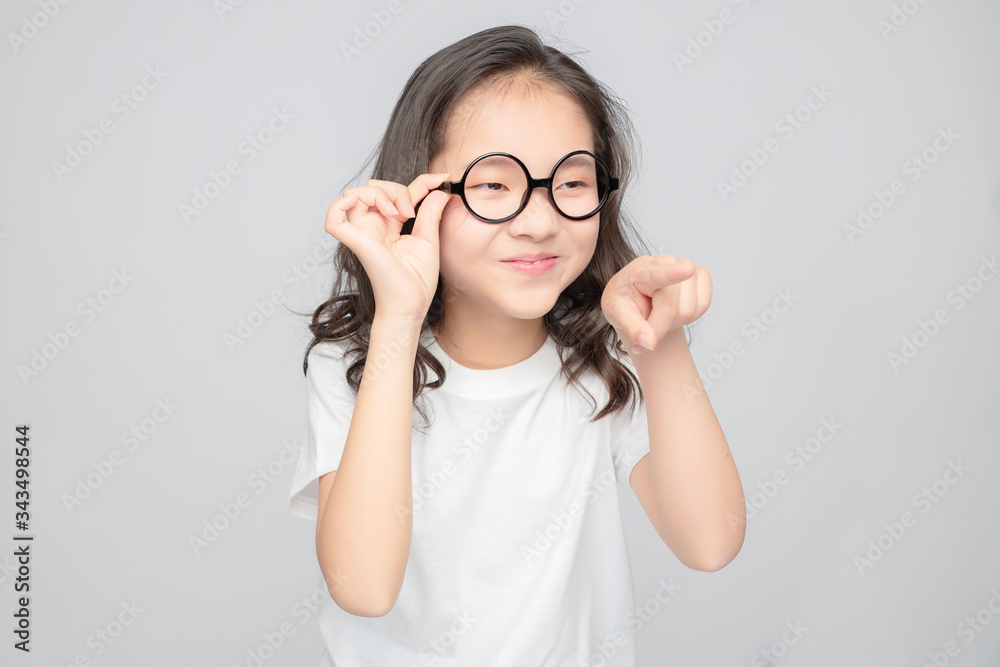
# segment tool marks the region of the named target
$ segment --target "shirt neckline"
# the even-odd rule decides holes
[[[533,389],[543,382],[550,381],[561,371],[562,363],[554,338],[547,335],[545,341],[537,351],[527,358],[509,366],[493,369],[474,369],[463,366],[454,361],[440,346],[432,334],[428,332],[424,344],[427,348],[444,366],[446,375],[443,385],[437,390],[449,393],[459,393],[466,396],[495,397],[520,393]]]

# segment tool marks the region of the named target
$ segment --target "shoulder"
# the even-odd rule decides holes
[[[577,390],[573,394],[575,401],[587,406],[585,412],[589,418],[592,412],[596,414],[610,400],[611,396],[607,382],[593,367],[586,365],[581,369],[577,379],[589,396],[581,392],[579,387],[575,387],[560,372],[560,381]],[[638,374],[632,361],[626,353],[618,351],[609,346],[607,358],[611,365],[609,369],[616,372],[622,369],[614,363],[619,361],[625,369],[630,372],[638,379]],[[620,418],[622,413],[630,413],[628,405],[607,416]],[[568,360],[573,352],[569,349],[565,349],[562,356],[563,360]],[[575,366],[578,362],[570,361],[570,367]],[[597,404],[598,409],[594,410],[594,400]]]
[[[634,374],[638,374],[632,360],[627,353],[616,350],[613,345],[607,348],[607,358],[610,363],[619,362],[628,370]],[[599,384],[603,384],[603,382],[595,370],[589,365],[584,365],[580,374],[581,379],[585,378],[590,382],[595,382]],[[569,360],[572,367],[580,362],[575,362],[570,359],[573,352],[573,348],[565,348],[562,353],[560,358],[565,361]]]
[[[347,350],[354,345],[347,339],[339,340],[324,340],[318,342],[310,348],[307,357],[309,366],[312,367],[314,362],[320,365],[327,366],[331,364],[342,363],[345,361],[345,355]]]
[[[353,361],[353,355],[346,355],[347,350],[354,344],[347,340],[321,341],[309,350],[307,357],[306,382],[310,391],[318,394],[329,400],[352,402],[356,397],[347,380],[347,372]]]

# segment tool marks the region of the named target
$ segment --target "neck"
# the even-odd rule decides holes
[[[540,349],[547,337],[542,318],[526,319],[508,317],[459,317],[454,313],[449,317],[444,317],[435,336],[437,343],[453,361],[467,368],[485,370],[507,367],[528,358]]]

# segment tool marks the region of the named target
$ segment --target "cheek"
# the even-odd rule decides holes
[[[461,200],[458,196],[451,196],[442,211],[442,219],[457,220],[461,218],[463,213],[467,213],[467,212]]]
[[[574,232],[574,241],[578,250],[582,255],[586,255],[584,265],[588,264],[593,255],[596,248],[599,225],[597,221],[592,222],[582,221],[580,226],[572,228]]]
[[[452,285],[463,290],[469,287],[480,271],[475,267],[477,261],[487,256],[492,235],[486,225],[468,213],[461,201],[457,199],[449,203],[444,209],[439,227],[440,267],[442,278]]]
[[[456,198],[452,198],[443,209],[439,225],[439,235],[442,257],[447,253],[455,254],[465,243],[467,220],[464,218],[469,217],[461,201]]]

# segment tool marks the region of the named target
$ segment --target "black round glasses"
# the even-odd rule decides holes
[[[502,223],[515,217],[525,209],[535,187],[542,187],[548,190],[549,200],[560,214],[571,220],[582,220],[592,217],[605,205],[611,192],[619,188],[619,179],[611,176],[606,163],[589,151],[577,150],[566,155],[558,161],[547,179],[533,179],[522,161],[509,153],[491,152],[478,157],[467,167],[461,181],[444,181],[437,189],[460,196],[467,210],[479,220],[489,223]],[[401,233],[410,233],[415,219],[411,218],[405,223]],[[420,201],[414,208],[419,209]]]

